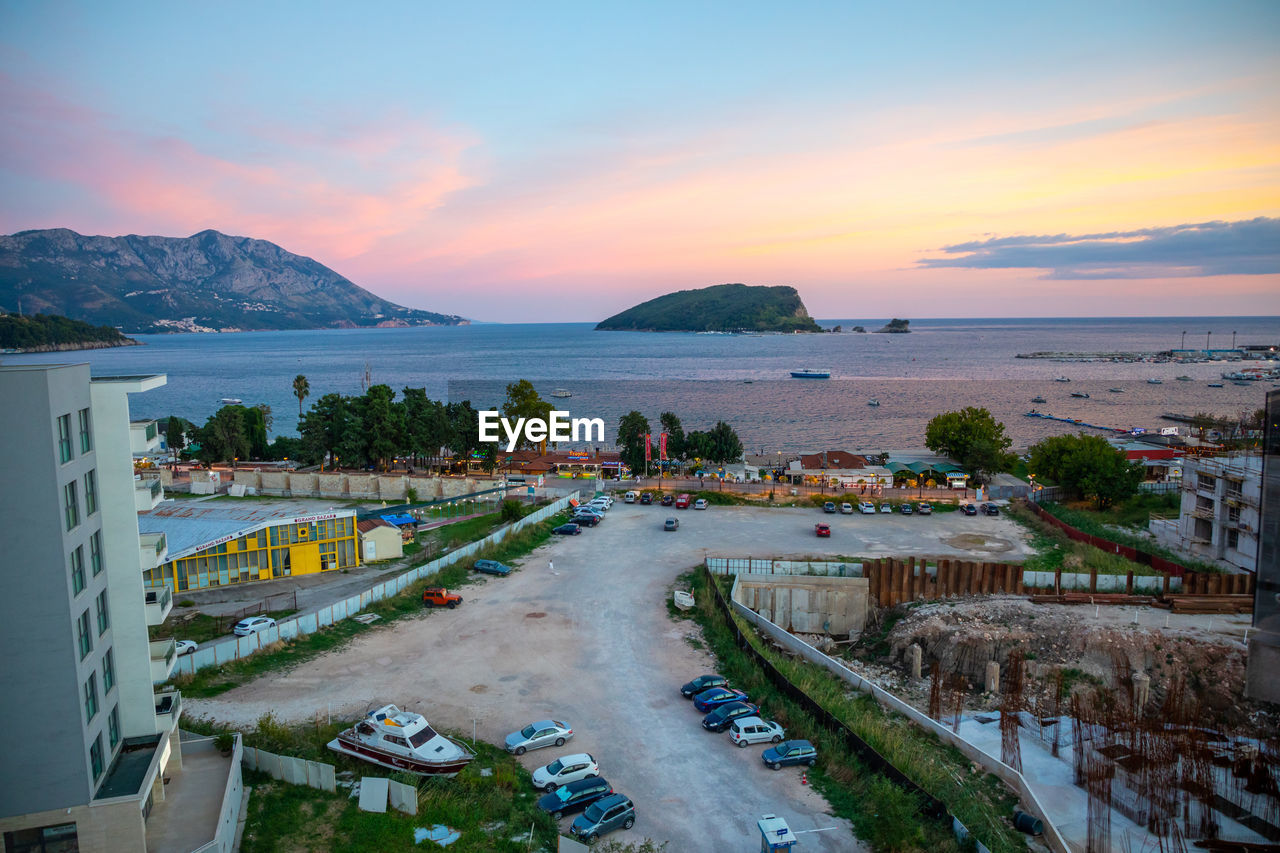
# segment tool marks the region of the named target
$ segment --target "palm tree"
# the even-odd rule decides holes
[[[295,378],[293,382],[293,392],[299,401],[299,415],[301,418],[302,412],[302,406],[304,398],[309,395],[310,390],[307,378],[303,375],[299,374]]]

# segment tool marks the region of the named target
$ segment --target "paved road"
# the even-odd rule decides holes
[[[767,770],[758,758],[764,747],[733,748],[726,736],[703,732],[699,714],[677,693],[680,683],[713,667],[708,655],[689,644],[697,626],[671,620],[664,604],[675,577],[702,561],[703,552],[766,555],[968,553],[944,544],[957,533],[977,533],[981,541],[1004,543],[1016,553],[1023,547],[1016,528],[1004,520],[943,515],[926,518],[826,516],[836,527],[831,540],[815,538],[812,525],[824,516],[815,510],[716,507],[704,512],[617,504],[600,526],[540,547],[513,575],[464,589],[465,603],[457,610],[435,612],[362,637],[347,647],[282,675],[269,676],[212,700],[189,700],[191,712],[250,726],[266,710],[291,720],[311,719],[318,710],[355,716],[373,704],[391,701],[426,714],[433,723],[460,732],[476,727],[479,737],[495,742],[532,720],[550,717],[570,722],[577,734],[563,749],[540,749],[521,758],[531,770],[567,752],[588,751],[599,760],[603,777],[637,802],[638,820],[629,837],[671,841],[671,851],[754,851],[760,845],[755,822],[765,812],[785,817],[795,830],[836,829],[802,836],[805,850],[835,852],[861,849],[846,823],[827,815],[824,801],[801,783],[799,769]],[[682,520],[680,531],[664,533],[661,520],[673,514]]]

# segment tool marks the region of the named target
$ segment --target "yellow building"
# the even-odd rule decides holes
[[[350,568],[360,564],[355,510],[330,510],[322,513],[298,515],[295,510],[267,505],[235,506],[170,502],[138,516],[140,532],[158,537],[155,555],[146,566],[143,583],[152,587],[165,585],[178,592]]]

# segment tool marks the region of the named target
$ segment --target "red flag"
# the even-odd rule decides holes
[[[661,460],[665,461],[667,458],[667,445],[668,433],[664,432],[660,434],[659,446],[660,450],[659,454]]]
[[[645,460],[647,464],[651,459],[651,434],[646,433],[644,437],[645,441]]]

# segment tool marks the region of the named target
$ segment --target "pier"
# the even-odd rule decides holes
[[[1132,430],[1104,426],[1088,423],[1078,419],[1054,416],[1034,409],[1023,414],[1025,417],[1040,418],[1103,431],[1108,433],[1119,434],[1129,434]]]

